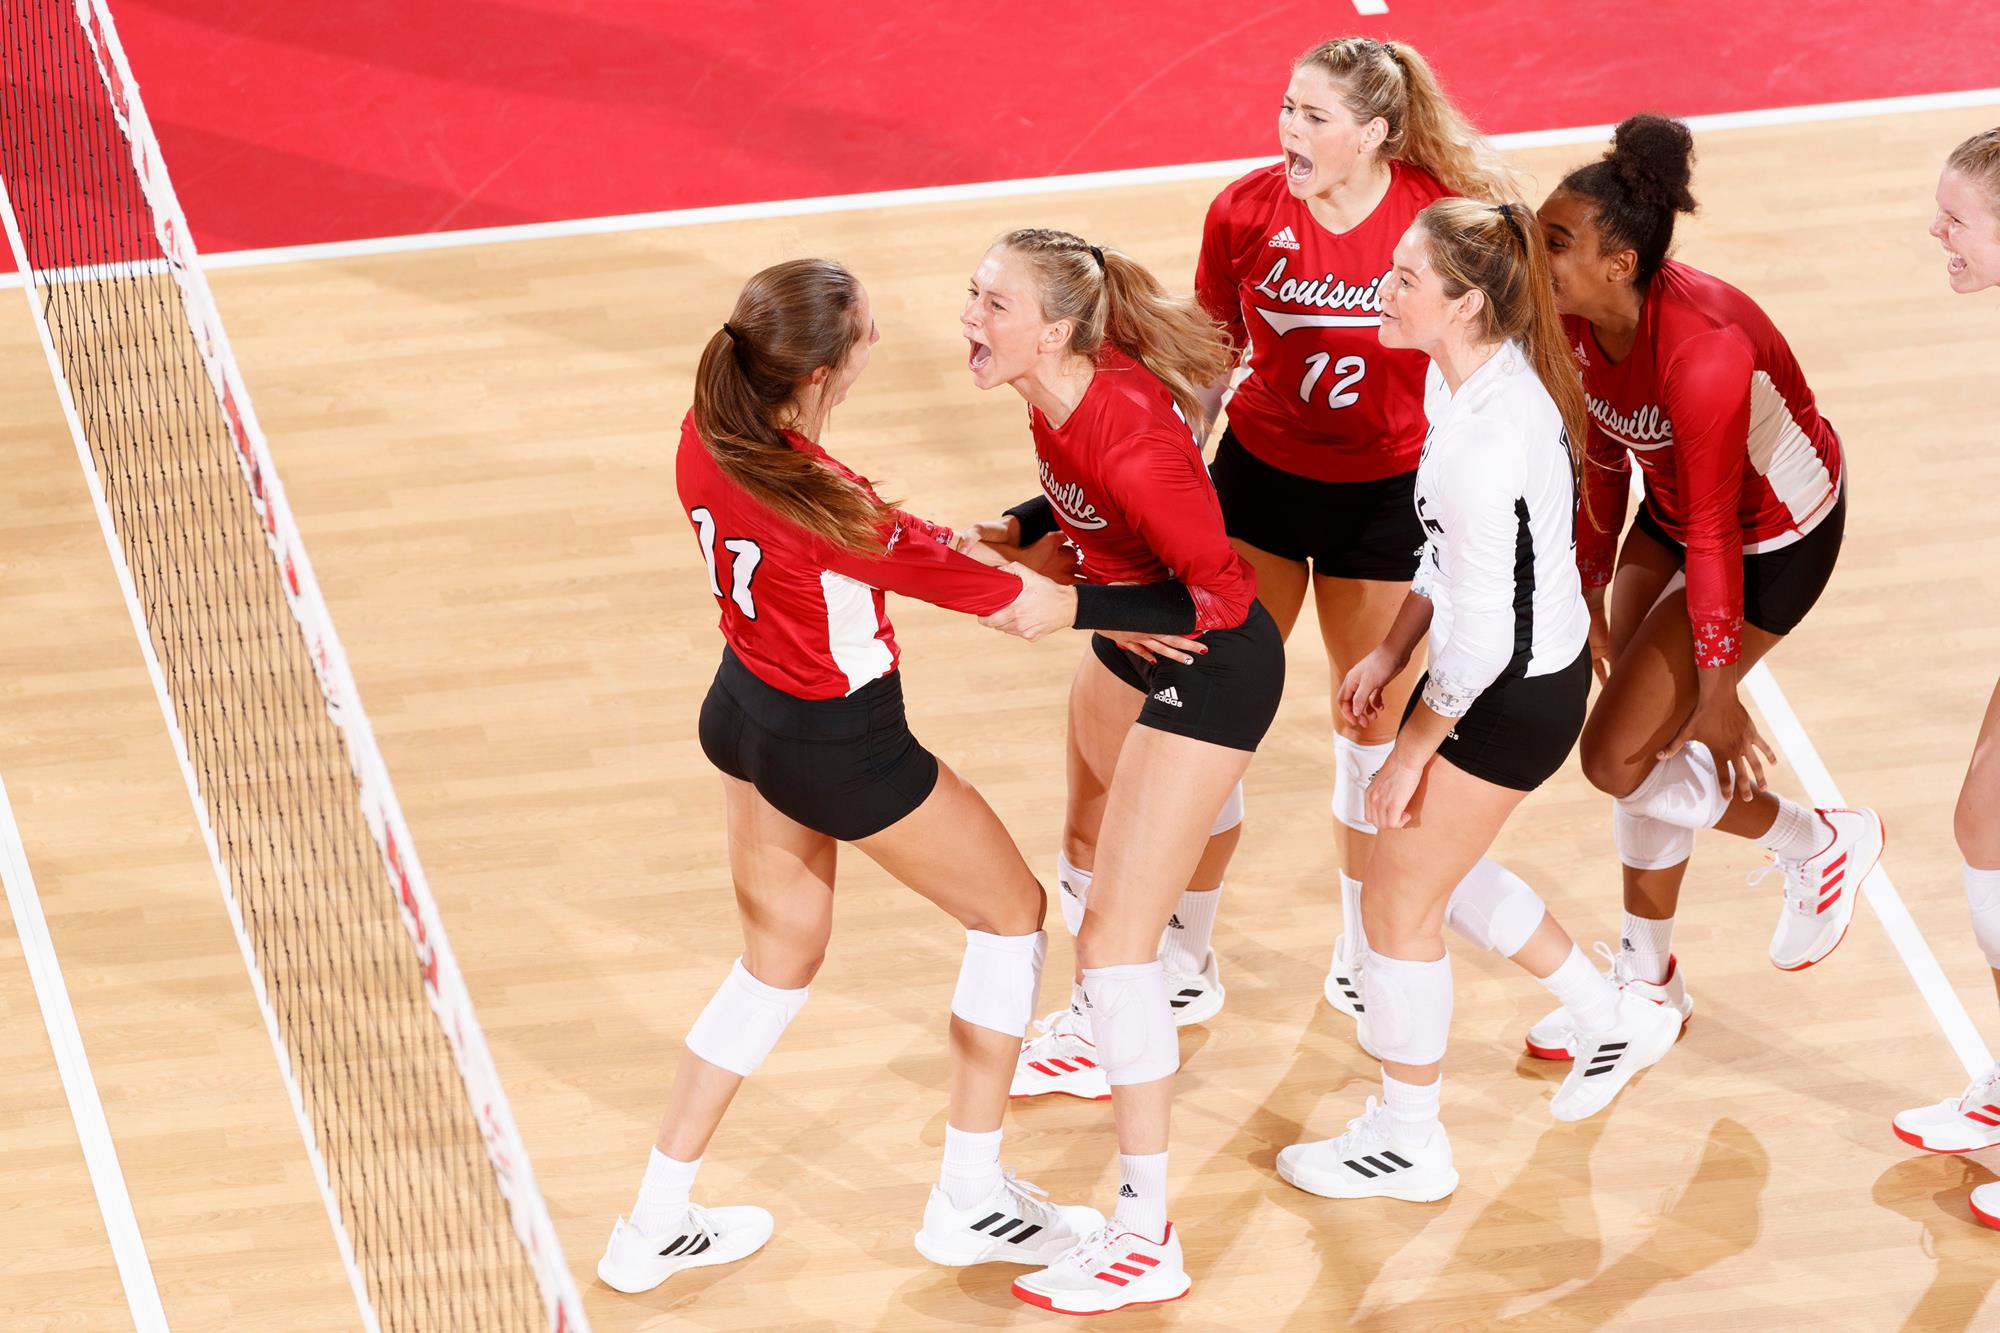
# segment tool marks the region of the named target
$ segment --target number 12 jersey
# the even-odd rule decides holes
[[[1359,482],[1406,474],[1418,467],[1425,431],[1424,378],[1429,358],[1413,350],[1380,346],[1381,293],[1397,242],[1422,208],[1451,192],[1422,169],[1392,161],[1389,191],[1362,223],[1338,236],[1324,228],[1287,186],[1282,166],[1259,168],[1224,189],[1208,210],[1196,278],[1197,295],[1211,315],[1226,326],[1237,348],[1249,347],[1251,373],[1232,396],[1227,409],[1231,429],[1246,451],[1282,471],[1320,481]]]

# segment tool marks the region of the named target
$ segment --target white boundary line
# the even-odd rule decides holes
[[[156,697],[220,890],[302,1139],[366,1333],[381,1332],[337,1204],[280,1028],[267,994],[261,970],[248,937],[233,882],[222,856],[143,612],[132,573],[125,556],[67,376],[35,288],[24,293],[53,378],[56,393],[80,460],[86,484]],[[4,181],[0,181],[0,219],[17,262],[26,267],[27,251]]]
[[[662,211],[216,253],[200,257],[201,268],[211,270],[438,250],[558,238],[656,230],[719,223],[1083,191],[1240,175],[1273,159],[1266,155],[1251,158]],[[1689,116],[1685,121],[1697,133],[2000,105],[2000,88],[1970,90]],[[1607,140],[1614,126],[1604,124],[1493,135],[1492,143],[1503,149],[1587,144]],[[20,273],[0,275],[0,288],[22,285]]]
[[[132,1204],[28,862],[26,851],[4,784],[0,780],[0,874],[47,1031],[135,1328],[142,1333],[164,1333],[169,1327]]]
[[[1885,865],[1879,864],[1863,883],[1862,892],[1968,1074],[1977,1075],[1993,1065],[1993,1057],[1889,877]],[[1777,747],[1794,769],[1814,803],[1823,807],[1845,806],[1835,782],[1771,671],[1760,661],[1743,681],[1771,727]]]

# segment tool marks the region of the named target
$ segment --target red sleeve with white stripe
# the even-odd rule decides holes
[[[1686,547],[1687,599],[1698,667],[1724,667],[1739,660],[1743,627],[1742,529],[1739,515],[1748,461],[1753,351],[1733,328],[1708,331],[1681,343],[1661,374],[1664,406],[1672,424]]]
[[[1020,595],[1023,581],[1016,575],[977,561],[950,548],[952,533],[938,524],[895,509],[886,553],[878,558],[828,546],[823,556],[828,568],[871,587],[923,600],[946,609],[974,615],[986,615],[1006,607]]]

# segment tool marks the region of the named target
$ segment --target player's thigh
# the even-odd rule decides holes
[[[744,966],[761,982],[788,990],[809,984],[823,960],[831,932],[837,844],[832,837],[805,827],[776,809],[748,782],[723,774],[730,869],[745,943]]]
[[[1063,850],[1072,864],[1085,869],[1092,867],[1107,798],[1121,750],[1145,701],[1145,691],[1135,676],[1137,660],[1117,647],[1106,649],[1094,638],[1075,671],[1068,703],[1065,769],[1067,787]],[[1116,671],[1103,659],[1111,654],[1123,654],[1112,658],[1121,668]]]
[[[947,912],[965,928],[1001,935],[1025,935],[1040,928],[1046,900],[1041,887],[1000,819],[970,782],[940,761],[936,785],[921,805],[894,825],[854,844],[894,877]]]

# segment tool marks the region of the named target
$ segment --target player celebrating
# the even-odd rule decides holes
[[[1841,447],[1783,337],[1751,299],[1712,276],[1667,258],[1677,214],[1691,211],[1692,135],[1679,121],[1641,114],[1622,122],[1605,157],[1570,173],[1540,209],[1557,296],[1592,414],[1586,481],[1600,526],[1582,525],[1579,559],[1591,608],[1593,657],[1609,679],[1586,724],[1580,749],[1586,776],[1616,802],[1612,826],[1623,869],[1625,918],[1612,978],[1687,1017],[1693,1007],[1671,948],[1676,903],[1697,830],[1712,827],[1759,843],[1783,872],[1782,906],[1769,951],[1774,966],[1796,971],[1822,960],[1840,943],[1883,844],[1883,824],[1871,810],[1812,810],[1765,789],[1763,764],[1772,754],[1737,694],[1740,677],[1796,626],[1822,594],[1842,544],[1847,482]],[[1543,1058],[1568,1059],[1574,1042],[1560,1010],[1530,1030],[1528,1049]],[[1639,460],[1646,495],[1622,549],[1615,549],[1628,498],[1629,456]]]
[[[1072,623],[1117,631],[1140,652],[1098,634],[1078,668],[1069,703],[1064,874],[1084,914],[1077,930],[1078,1003],[1090,1009],[1095,1044],[1087,1058],[1102,1071],[1113,1101],[1122,1182],[1112,1221],[1050,1266],[1016,1280],[1015,1295],[1042,1308],[1081,1315],[1180,1298],[1190,1285],[1166,1202],[1169,1113],[1179,1046],[1158,943],[1218,812],[1240,781],[1279,704],[1284,670],[1282,638],[1255,596],[1255,573],[1230,547],[1194,434],[1205,426],[1198,389],[1225,374],[1229,353],[1220,333],[1192,300],[1171,299],[1137,261],[1056,230],[1022,230],[999,239],[974,272],[962,321],[976,387],[1012,386],[1026,401],[1044,492],[1060,530],[1080,553],[1082,577],[1049,612],[1025,602],[985,621],[1031,638]],[[1009,519],[1015,543],[1035,538]],[[1134,636],[1147,629],[1173,631],[1167,639]]]
[[[1428,205],[1400,241],[1382,295],[1381,342],[1429,356],[1425,409],[1430,429],[1416,478],[1415,509],[1428,536],[1416,575],[1384,641],[1346,674],[1340,705],[1358,723],[1372,722],[1427,631],[1430,666],[1366,795],[1366,813],[1379,831],[1362,906],[1367,943],[1362,1034],[1382,1062],[1382,1091],[1337,1139],[1297,1143],[1278,1154],[1279,1174],[1301,1189],[1331,1197],[1431,1201],[1451,1194],[1459,1180],[1439,1114],[1442,1062],[1452,1009],[1451,972],[1442,934],[1445,921],[1533,972],[1566,1004],[1580,1030],[1578,1060],[1550,1106],[1559,1120],[1578,1120],[1604,1108],[1635,1073],[1665,1056],[1679,1032],[1678,1016],[1610,985],[1588,962],[1528,885],[1483,856],[1515,807],[1564,763],[1583,725],[1589,689],[1588,619],[1573,555],[1578,496],[1575,449],[1586,415],[1552,300],[1542,246],[1524,206],[1453,199]]]
[[[2000,286],[2000,127],[1966,139],[1950,156],[1936,191],[1937,213],[1930,230],[1947,251],[1947,280],[1954,292],[1969,293]],[[1986,710],[1956,808],[1955,833],[1963,860],[1962,875],[1976,939],[1992,970],[1996,991],[2000,991],[2000,684],[1996,688]],[[1895,1132],[1902,1140],[1934,1152],[1966,1152],[2000,1144],[2000,1063],[1977,1078],[1960,1097],[1898,1114],[1894,1121]],[[1971,1191],[1970,1206],[1974,1217],[1988,1226],[2000,1227],[2000,1182],[1990,1182]]]
[[[1255,170],[1221,192],[1207,213],[1196,280],[1199,297],[1249,359],[1248,375],[1229,400],[1228,423],[1211,468],[1231,541],[1256,569],[1261,600],[1287,636],[1310,589],[1335,685],[1382,640],[1403,602],[1423,539],[1411,501],[1422,438],[1424,357],[1412,350],[1384,347],[1375,336],[1392,250],[1419,210],[1443,195],[1463,195],[1494,202],[1515,194],[1496,157],[1448,101],[1421,55],[1406,44],[1349,36],[1314,47],[1295,63],[1278,118],[1282,165]],[[1375,830],[1363,814],[1363,790],[1390,750],[1395,724],[1421,662],[1384,686],[1384,706],[1366,725],[1333,708],[1334,786],[1343,922],[1324,990],[1333,1007],[1357,1017],[1365,943],[1357,906]],[[1202,968],[1216,894],[1200,884],[1184,897],[1175,918],[1192,929],[1167,934],[1162,956],[1189,972]],[[1203,865],[1220,880],[1228,846]]]
[[[966,927],[966,948],[948,1023],[952,1068],[944,1163],[915,1245],[939,1264],[1048,1263],[1103,1223],[1095,1209],[1056,1206],[999,1167],[1001,1121],[1016,1051],[1031,1016],[1045,949],[1043,892],[1002,825],[977,792],[913,738],[905,721],[895,639],[883,606],[888,589],[972,614],[996,612],[1024,597],[1024,579],[949,550],[950,533],[884,504],[866,482],[826,454],[815,440],[868,362],[876,334],[865,289],[838,263],[801,259],[755,275],[703,352],[677,458],[678,491],[703,555],[726,646],[698,722],[702,749],[722,774],[732,875],[745,938],[744,952],[688,1032],[664,1120],[630,1218],[617,1221],[597,1273],[618,1291],[644,1292],[684,1268],[731,1262],[759,1249],[772,1232],[772,1217],[760,1207],[701,1208],[689,1192],[707,1144],[743,1080],[756,1070],[805,1001],[830,937],[837,842],[848,841]],[[1027,594],[1054,586],[1026,574]]]

